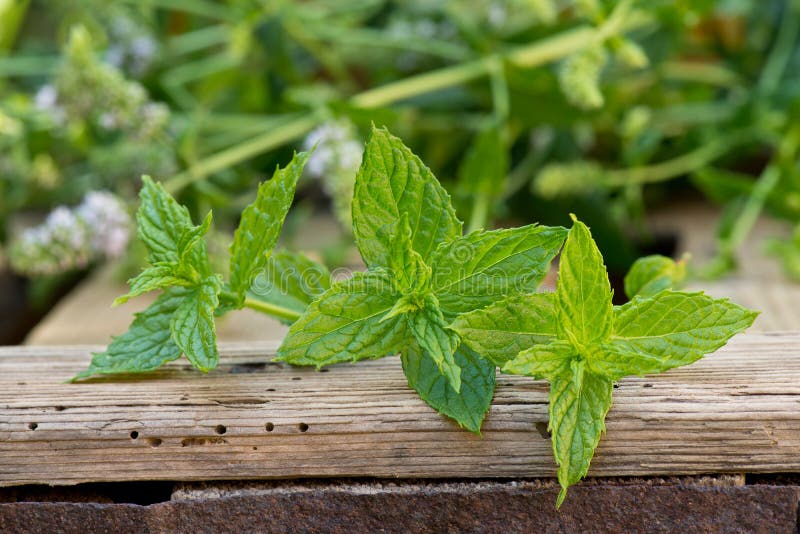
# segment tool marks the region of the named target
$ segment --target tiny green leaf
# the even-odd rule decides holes
[[[181,277],[174,276],[175,268],[171,263],[166,265],[162,264],[147,268],[134,278],[128,281],[131,290],[127,294],[117,298],[112,305],[116,306],[125,303],[131,298],[159,289],[165,288],[171,286],[189,286],[190,282]]]
[[[168,263],[176,264],[180,262],[180,244],[185,232],[193,227],[188,210],[176,202],[174,198],[165,191],[161,185],[156,183],[149,176],[142,176],[143,186],[140,192],[140,204],[137,214],[137,228],[139,237],[144,243],[149,251],[151,264]]]
[[[173,315],[190,291],[186,288],[174,287],[168,289],[145,310],[136,314],[134,319],[127,332],[113,339],[104,352],[94,354],[89,368],[76,376],[74,380],[86,378],[96,374],[129,373],[147,372],[156,369],[166,363],[180,357],[182,352],[172,339],[170,331],[170,322]]]
[[[431,269],[425,263],[420,255],[413,249],[412,238],[412,232],[408,222],[408,215],[404,212],[395,225],[391,225],[394,231],[381,238],[390,244],[388,262],[388,269],[399,291],[405,294],[423,291],[429,286],[431,277]],[[378,234],[383,234],[385,227],[380,230]]]
[[[292,203],[297,182],[309,157],[307,151],[294,155],[292,160],[286,167],[276,169],[272,179],[260,185],[256,200],[244,210],[231,247],[230,272],[229,286],[243,301],[245,293],[251,286],[254,276],[263,269],[268,255],[275,246],[284,220]]]
[[[556,296],[558,303],[558,324],[569,340],[578,345],[588,345],[609,337],[613,325],[612,292],[602,257],[587,227],[573,216],[574,224],[568,235],[561,255]]]
[[[170,325],[173,339],[190,361],[197,369],[206,372],[216,367],[219,357],[216,342],[216,335],[214,319],[214,312],[219,303],[218,297],[221,286],[221,280],[215,274],[203,280],[197,287],[187,294],[175,312]]]
[[[401,357],[404,372],[411,388],[418,392],[422,399],[436,410],[455,420],[459,425],[475,433],[479,433],[482,422],[489,408],[495,387],[495,366],[462,344],[455,353],[455,364],[460,368],[461,386],[460,393],[454,390],[446,377],[441,374],[436,363],[428,354],[413,345],[403,350]]]
[[[312,303],[301,317],[291,327],[278,352],[278,359],[296,365],[314,365],[318,367],[339,362],[381,357],[399,352],[405,336],[405,321],[400,317],[381,322],[382,317],[394,306],[397,299],[391,280],[385,273],[377,272],[355,273],[352,278],[335,284],[318,299]]]
[[[439,299],[443,311],[450,316],[485,307],[508,295],[532,293],[537,289],[549,269],[550,263],[562,246],[567,232],[564,228],[530,225],[519,228],[474,232],[440,246],[432,257],[433,272],[432,287]]]
[[[545,344],[554,341],[557,335],[556,322],[555,301],[553,293],[537,293],[533,294],[511,297],[505,300],[499,301],[488,307],[459,315],[450,326],[476,352],[496,365],[502,367],[510,358],[514,358],[521,351],[534,344]]]
[[[668,257],[657,255],[640,258],[632,265],[624,280],[625,294],[631,299],[638,295],[644,297],[651,296],[665,289],[676,289],[683,281],[686,275],[686,259],[675,261]]]
[[[356,178],[353,202],[353,217],[354,233],[359,250],[368,267],[388,267],[391,244],[384,239],[379,231],[384,226],[394,224],[403,213],[407,213],[412,231],[412,247],[426,263],[437,246],[461,235],[462,223],[457,219],[448,194],[441,186],[428,168],[397,138],[384,129],[373,128],[364,153],[361,166]]]

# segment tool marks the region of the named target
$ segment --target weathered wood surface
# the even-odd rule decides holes
[[[408,389],[397,358],[335,366],[324,373],[267,362],[275,346],[223,345],[221,366],[205,376],[178,362],[148,377],[69,384],[63,382],[89,362],[88,348],[9,347],[0,349],[0,486],[39,483],[59,485],[93,481],[240,479],[348,476],[428,478],[447,477],[551,477],[556,472],[547,435],[547,384],[524,378],[502,376],[482,437],[470,434],[433,412]],[[598,476],[755,472],[800,472],[800,334],[745,334],[717,353],[693,365],[655,377],[624,379],[615,391],[615,401],[590,474]]]

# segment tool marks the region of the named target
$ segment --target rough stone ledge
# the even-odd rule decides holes
[[[144,506],[124,503],[48,502],[8,502],[0,505],[0,532],[327,532],[667,532],[742,532],[797,533],[800,485],[770,485],[767,479],[747,486],[742,475],[725,476],[654,479],[592,479],[573,488],[560,512],[553,509],[558,489],[554,481],[462,482],[325,481],[254,483],[180,483],[175,486],[170,500]]]

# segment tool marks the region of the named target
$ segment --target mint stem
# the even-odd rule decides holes
[[[247,297],[244,302],[245,307],[264,313],[273,317],[293,322],[297,320],[302,314],[290,309],[251,298]]]

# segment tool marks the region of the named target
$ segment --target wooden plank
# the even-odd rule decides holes
[[[500,376],[497,393],[481,437],[463,431],[425,406],[407,386],[397,358],[334,366],[322,372],[267,362],[275,346],[223,345],[221,367],[204,376],[177,362],[150,376],[72,384],[63,382],[89,362],[89,348],[8,347],[0,349],[0,486],[36,483],[63,485],[95,481],[245,479],[312,477],[553,477],[555,469],[547,432],[547,384],[520,377]],[[743,334],[717,353],[693,365],[654,377],[624,379],[620,384],[591,472],[594,476],[685,474],[740,472],[800,472],[800,334]]]

